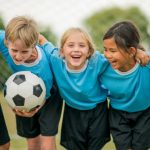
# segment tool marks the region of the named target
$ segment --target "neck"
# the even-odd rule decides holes
[[[121,72],[126,72],[130,70],[136,65],[136,61],[134,59],[133,61],[129,61],[128,64],[126,64],[123,68],[119,69]]]

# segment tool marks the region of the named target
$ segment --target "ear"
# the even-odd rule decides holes
[[[130,47],[129,50],[130,57],[134,57],[136,55],[137,49],[134,47]]]

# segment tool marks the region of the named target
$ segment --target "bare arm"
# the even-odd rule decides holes
[[[150,55],[147,54],[146,51],[145,51],[138,49],[136,54],[135,57],[135,58],[137,61],[138,62],[143,66],[145,66],[150,60]]]
[[[41,34],[39,34],[39,44],[42,45],[43,45],[49,41]]]

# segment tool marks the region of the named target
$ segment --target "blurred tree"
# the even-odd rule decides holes
[[[50,28],[47,26],[43,26],[41,27],[40,28],[40,33],[46,37],[48,41],[52,42],[55,46],[57,43],[57,38]]]
[[[1,91],[3,89],[3,85],[7,79],[8,77],[11,73],[11,71],[6,63],[6,62],[3,57],[1,53],[0,54],[0,89]],[[4,22],[2,17],[0,15],[0,29],[4,29],[5,27],[4,26]]]
[[[1,16],[0,18],[0,29],[4,29],[4,22]]]
[[[96,45],[97,49],[100,49],[98,50],[103,51],[102,40],[104,34],[108,29],[111,26],[115,23],[119,21],[125,20],[129,20],[135,23],[137,27],[138,27],[140,31],[142,44],[145,46],[147,46],[146,48],[150,47],[150,33],[148,32],[149,24],[148,20],[144,14],[136,7],[131,7],[126,9],[122,9],[117,7],[112,7],[114,8],[105,9],[100,11],[96,13],[84,20],[84,25],[87,29],[92,37]]]

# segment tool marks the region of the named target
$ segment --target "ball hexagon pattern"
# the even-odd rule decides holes
[[[29,111],[39,106],[43,105],[43,104],[45,100],[46,90],[45,85],[42,79],[37,76],[29,71],[21,71],[11,75],[8,79],[5,84],[4,91],[4,96],[6,100],[11,108],[16,108],[16,109]]]

